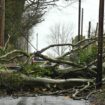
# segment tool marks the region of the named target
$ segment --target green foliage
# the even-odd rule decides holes
[[[6,67],[0,64],[0,71],[6,71],[8,69]]]
[[[87,48],[80,51],[79,54],[80,63],[86,63],[87,64],[93,60],[96,59],[97,54],[97,50],[96,46],[92,45]]]
[[[3,49],[4,48],[0,48],[0,56],[1,56],[6,53],[5,52]]]
[[[97,55],[97,48],[96,44],[93,44],[88,46],[84,49],[80,49],[78,52],[74,52],[72,56],[70,57],[74,62],[78,63],[87,64],[95,59],[96,59]],[[78,41],[78,36],[74,36],[76,37],[72,39],[72,44],[76,44]],[[83,42],[77,47],[79,47],[83,46],[87,44],[86,40],[85,42]],[[83,36],[82,35],[81,40],[84,40],[85,38],[85,36]]]
[[[40,65],[38,64],[32,64],[28,65],[24,65],[23,70],[22,68],[22,72],[26,74],[30,74],[34,76],[35,77],[42,77],[51,75],[53,72],[51,67],[40,67]]]
[[[72,44],[76,44],[78,41],[78,35],[76,36],[72,39]],[[85,39],[85,36],[81,36],[81,40]]]
[[[19,75],[23,75],[19,73],[14,73],[16,72],[13,73],[9,71],[10,72],[7,71],[5,72],[1,72],[0,81],[1,85],[0,83],[0,90],[2,87],[2,85],[4,90],[5,88],[8,89],[16,89],[21,86],[22,86],[23,78]]]

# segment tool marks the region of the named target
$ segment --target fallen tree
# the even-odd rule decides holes
[[[1,71],[0,74],[0,85],[1,89],[6,89],[7,91],[7,95],[9,91],[10,92],[12,93],[20,90],[30,90],[28,89],[34,90],[32,89],[37,88],[46,89],[46,92],[45,91],[43,92],[42,90],[42,94],[45,94],[49,89],[51,91],[54,92],[54,90],[59,91],[66,89],[70,89],[70,88],[74,89],[74,87],[77,87],[84,86],[88,83],[92,85],[94,84],[94,79],[81,79],[77,78],[63,79],[57,79],[45,78],[37,77],[37,78],[29,76],[19,73],[8,71]]]
[[[89,89],[94,89],[95,87],[96,67],[97,59],[94,59],[90,62],[86,64],[87,63],[79,63],[75,62],[70,59],[68,60],[64,58],[69,56],[72,54],[77,53],[82,50],[86,49],[97,41],[97,38],[92,38],[88,39],[85,39],[75,44],[56,44],[50,45],[44,48],[39,51],[33,52],[35,53],[27,54],[26,52],[19,50],[8,51],[7,49],[9,40],[8,41],[5,46],[5,48],[0,48],[1,52],[3,52],[0,57],[1,66],[0,73],[0,87],[4,89],[4,88],[8,91],[15,91],[23,89],[27,90],[30,89],[32,90],[37,87],[42,89],[46,88],[46,90],[50,90],[50,92],[48,93],[45,91],[41,93],[45,94],[54,94],[66,92],[71,93],[71,97],[75,97],[82,93],[82,92],[86,91],[90,92]],[[42,53],[50,48],[54,47],[56,46],[72,46],[72,50],[66,53],[60,57],[55,58],[51,58],[45,55]],[[22,68],[18,71],[14,70],[13,71],[9,70],[9,72],[7,66],[5,65],[11,62],[15,63],[17,64]],[[47,61],[46,62],[46,63],[41,64],[43,63],[37,65],[35,62],[35,64],[31,64],[32,60],[32,58],[37,58],[35,57],[39,57]],[[26,71],[24,73],[24,69],[26,65],[30,65],[30,67],[26,67]],[[59,65],[64,65],[64,68],[59,68]],[[45,72],[43,77],[40,72]],[[66,90],[67,91],[62,91],[66,89],[71,90],[70,92]],[[103,60],[105,55],[103,52]],[[19,63],[22,60],[22,61],[23,62],[19,65]],[[25,60],[23,60],[22,57],[25,57]],[[95,68],[91,67],[94,66],[95,66]],[[54,74],[57,73],[57,75]],[[54,75],[54,77],[51,76]],[[54,63],[53,65],[51,64]],[[79,44],[79,48],[78,46]],[[46,74],[47,72],[47,76]]]

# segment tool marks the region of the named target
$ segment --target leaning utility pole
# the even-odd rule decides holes
[[[78,8],[79,6],[78,11],[78,41],[80,41],[81,37],[80,33],[81,25],[81,0],[79,0],[79,4]]]
[[[102,84],[102,60],[103,46],[103,31],[104,17],[104,0],[100,0],[99,11],[99,25],[98,38],[98,52],[97,61],[98,59],[97,64],[97,70],[96,83],[96,87],[97,89],[101,88]]]
[[[4,27],[5,23],[5,0],[0,0],[0,46],[3,47],[4,43],[4,29],[5,25]]]

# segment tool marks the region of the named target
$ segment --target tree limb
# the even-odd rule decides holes
[[[83,88],[79,89],[76,89],[76,92],[71,96],[74,98],[80,93],[88,88],[89,88],[90,84],[90,82],[87,82],[87,86],[86,84]]]
[[[26,52],[19,50],[14,50],[12,51],[11,51],[7,53],[4,55],[0,56],[0,59],[3,59],[15,53],[19,53],[25,55],[23,56],[29,57],[29,56]]]
[[[36,56],[38,56],[42,58],[51,62],[57,63],[60,64],[67,64],[71,66],[82,68],[85,66],[79,65],[70,61],[61,60],[53,59],[41,54],[40,52],[36,52],[35,55]]]

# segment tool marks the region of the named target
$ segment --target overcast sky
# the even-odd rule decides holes
[[[44,17],[45,19],[45,21],[44,21],[36,26],[37,27],[34,27],[33,33],[31,38],[31,42],[36,48],[36,34],[37,32],[39,36],[39,40],[38,47],[40,49],[45,47],[49,44],[47,42],[48,38],[47,40],[47,35],[48,35],[50,30],[48,29],[53,26],[55,25],[53,24],[62,23],[69,24],[73,26],[73,35],[70,37],[77,35],[78,31],[77,32],[78,28],[78,2],[68,5],[70,4],[67,2],[62,1],[64,0],[60,0],[57,4],[61,6],[57,7],[53,7],[49,9],[49,10]],[[88,22],[91,21],[92,23],[92,28],[95,29],[96,25],[97,21],[98,23],[98,18],[99,4],[99,0],[82,0],[82,6],[84,9],[84,34],[87,35],[88,26]],[[34,49],[31,50],[34,51]]]

